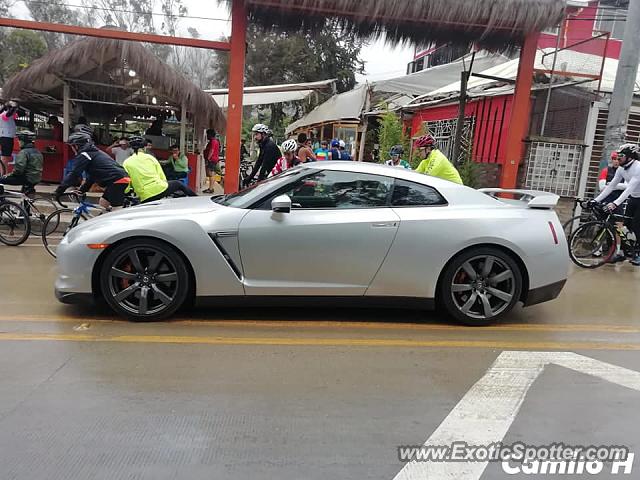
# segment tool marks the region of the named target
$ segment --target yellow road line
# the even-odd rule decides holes
[[[484,327],[470,327],[442,324],[396,323],[385,322],[357,321],[295,320],[285,321],[263,320],[236,320],[204,319],[175,320],[157,325],[192,325],[222,327],[290,328],[327,328],[350,329],[393,330],[459,331],[493,331],[571,332],[618,333],[640,333],[640,326],[627,325],[587,324],[502,324]],[[92,318],[67,316],[21,315],[0,315],[0,322],[28,322],[51,323],[84,323],[88,322],[105,323],[131,323],[119,318],[101,317]]]
[[[0,333],[0,341],[45,341],[131,343],[166,344],[232,345],[287,346],[361,347],[439,348],[470,348],[532,350],[614,350],[636,351],[640,350],[640,343],[577,342],[537,342],[515,341],[465,341],[431,340],[375,339],[325,338],[290,338],[268,337],[220,337],[134,335],[112,336],[104,336],[81,334],[50,334],[28,333]]]

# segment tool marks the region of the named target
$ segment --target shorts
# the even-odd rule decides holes
[[[207,161],[206,166],[207,171],[209,172],[213,172],[220,175],[222,173],[220,167],[219,162]]]
[[[9,137],[0,137],[0,151],[1,155],[5,157],[9,157],[12,155],[14,146],[14,139]]]
[[[121,207],[124,203],[125,193],[129,185],[128,183],[114,183],[107,186],[104,191],[102,198],[109,202],[112,207]]]

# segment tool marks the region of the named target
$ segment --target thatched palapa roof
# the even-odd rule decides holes
[[[60,107],[65,83],[70,85],[72,98],[82,99],[104,117],[113,113],[148,114],[156,112],[161,115],[164,108],[179,112],[184,104],[189,115],[199,128],[214,128],[221,132],[225,131],[226,119],[216,102],[200,88],[161,60],[150,50],[140,43],[125,41],[86,37],[73,42],[59,50],[50,52],[8,80],[2,88],[4,98],[19,97],[24,104],[49,109],[56,105]],[[130,71],[136,72],[134,76],[130,75]]]
[[[345,32],[367,39],[384,35],[391,42],[410,41],[420,45],[435,42],[476,43],[481,47],[491,50],[504,50],[521,42],[527,34],[557,25],[563,17],[566,6],[566,0],[246,0],[252,21],[268,28],[288,29],[294,31],[314,31],[329,18],[336,19]],[[230,4],[233,0],[225,0]]]

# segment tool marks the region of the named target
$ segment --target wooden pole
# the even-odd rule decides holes
[[[245,0],[233,0],[232,9],[232,26],[229,77],[229,90],[227,116],[226,154],[225,161],[225,193],[233,193],[239,190],[239,177],[241,146],[241,135],[243,112],[244,74],[246,46],[247,14]]]
[[[180,138],[180,148],[182,154],[186,155],[187,151],[186,144],[186,135],[187,117],[186,104],[183,103],[181,110]]]

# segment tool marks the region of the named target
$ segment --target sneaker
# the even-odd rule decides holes
[[[630,263],[635,266],[640,266],[640,255],[637,255]]]
[[[607,263],[614,264],[620,262],[622,262],[626,260],[626,258],[624,255],[620,254],[614,254],[607,262]]]

